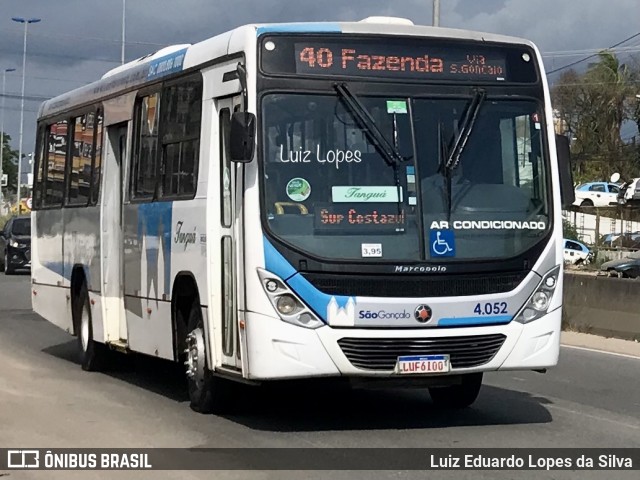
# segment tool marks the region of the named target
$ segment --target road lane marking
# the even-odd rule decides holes
[[[546,407],[585,417],[595,420],[603,421],[611,423],[616,425],[634,429],[640,429],[640,426],[638,425],[631,424],[627,422],[610,419],[603,417],[586,413],[557,405],[558,404],[547,404]]]
[[[585,347],[576,346],[570,345],[566,345],[562,344],[561,347],[566,348],[579,350],[592,352],[604,354],[626,358],[640,360],[640,356],[636,356],[627,354],[619,353]]]

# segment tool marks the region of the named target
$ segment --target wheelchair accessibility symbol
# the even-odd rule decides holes
[[[430,248],[430,257],[455,257],[455,239],[453,230],[431,230],[429,238]]]

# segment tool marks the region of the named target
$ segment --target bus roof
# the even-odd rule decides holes
[[[144,56],[108,71],[99,79],[87,85],[62,94],[44,102],[38,111],[38,119],[59,114],[70,109],[77,108],[140,86],[174,73],[203,64],[213,59],[241,52],[245,39],[271,33],[330,33],[415,36],[437,38],[449,38],[491,42],[510,43],[527,45],[537,50],[534,44],[526,39],[475,31],[438,27],[415,25],[409,20],[395,17],[369,17],[357,22],[315,22],[252,24],[244,25],[192,45],[186,44],[168,46],[152,54]]]

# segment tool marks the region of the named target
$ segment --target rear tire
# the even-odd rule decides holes
[[[465,408],[471,405],[477,398],[481,388],[482,384],[483,373],[467,374],[462,376],[462,383],[460,384],[443,387],[432,387],[428,389],[433,402],[437,406],[442,408],[459,409]]]
[[[187,324],[187,336],[184,343],[184,353],[187,380],[191,409],[199,413],[222,413],[228,410],[231,404],[231,382],[216,376],[212,372],[207,359],[208,355],[205,338],[203,321],[199,303],[196,301],[191,308]],[[184,321],[181,312],[177,312],[178,321]]]
[[[110,352],[106,345],[94,341],[91,311],[88,290],[84,282],[75,300],[73,312],[73,317],[77,339],[79,361],[83,370],[88,371],[98,371],[102,370],[107,366]]]

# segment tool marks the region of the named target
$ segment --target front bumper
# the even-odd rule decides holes
[[[7,259],[9,267],[15,269],[31,269],[31,251],[30,247],[13,247],[7,246]]]
[[[334,376],[363,377],[397,377],[392,371],[357,367],[350,361],[338,342],[342,339],[369,339],[375,343],[376,339],[401,339],[409,342],[421,339],[441,339],[443,345],[450,344],[454,337],[504,335],[504,340],[491,359],[471,367],[456,367],[452,357],[452,375],[475,372],[503,370],[524,370],[541,369],[556,366],[558,361],[561,321],[561,307],[526,325],[513,321],[506,325],[454,328],[388,329],[364,329],[323,327],[313,330],[295,326],[284,322],[277,318],[251,312],[246,313],[247,370],[244,377],[256,380],[268,380]]]

